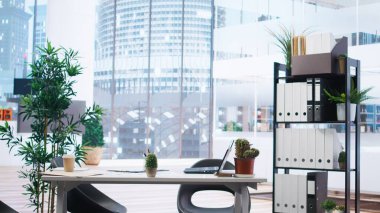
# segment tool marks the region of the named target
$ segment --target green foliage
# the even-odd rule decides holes
[[[341,211],[345,211],[345,206],[341,205],[337,206],[336,206],[335,210]]]
[[[223,131],[229,131],[240,132],[242,131],[242,127],[237,124],[236,122],[232,121],[228,122],[224,125]]]
[[[283,25],[280,25],[281,31],[279,32],[275,32],[267,28],[268,33],[275,39],[275,44],[281,51],[284,56],[286,65],[286,68],[290,70],[291,68],[292,47],[292,39],[294,35],[294,31],[292,28],[288,28]]]
[[[82,137],[82,144],[83,146],[100,147],[104,146],[104,142],[103,127],[101,122],[102,120],[101,116],[97,116],[98,117],[91,118],[87,121],[84,124],[85,128],[85,132]],[[103,113],[102,109],[100,107],[100,110],[99,115],[102,115]]]
[[[337,204],[333,201],[328,199],[326,199],[321,205],[323,209],[325,209],[327,211],[331,211],[335,209],[336,205]]]
[[[339,154],[338,161],[340,163],[345,163],[346,161],[346,152],[345,151],[341,151]]]
[[[363,90],[359,90],[355,87],[354,82],[355,81],[351,80],[350,97],[349,96],[350,103],[357,104],[358,104],[370,99],[373,99],[373,97],[367,95],[368,92],[374,88],[371,87]],[[328,96],[328,100],[335,103],[345,103],[346,101],[346,96],[345,92],[341,92],[335,91],[332,92],[325,89],[324,88],[324,93]]]
[[[246,158],[256,158],[259,154],[260,153],[258,149],[254,148],[250,148],[252,149],[247,150],[243,153],[243,157]]]
[[[74,82],[71,78],[81,74],[82,68],[78,62],[78,52],[61,48],[54,48],[49,41],[46,48],[39,48],[40,57],[30,65],[32,71],[29,77],[33,78],[31,84],[32,90],[31,94],[21,97],[21,105],[22,109],[20,113],[24,121],[32,118],[32,135],[25,140],[21,137],[16,137],[8,123],[0,127],[0,140],[6,142],[10,150],[16,149],[16,156],[20,156],[24,162],[25,166],[20,172],[20,178],[28,179],[28,183],[23,186],[26,190],[25,194],[29,196],[30,206],[35,207],[34,211],[43,212],[45,203],[54,197],[49,195],[49,200],[45,198],[45,192],[52,187],[41,180],[41,173],[48,169],[49,163],[54,157],[61,156],[73,149],[77,163],[84,160],[84,151],[79,143],[77,143],[76,138],[80,133],[79,127],[80,125],[100,116],[100,107],[95,105],[91,108],[87,109],[83,115],[76,115],[78,119],[74,120],[74,115],[65,114],[65,110],[71,105],[71,100],[76,94],[73,89]],[[54,189],[50,194],[55,195]],[[54,212],[54,207],[51,207],[51,211]]]
[[[158,166],[157,162],[157,158],[155,154],[154,153],[150,153],[146,156],[145,161],[145,168],[157,168]]]

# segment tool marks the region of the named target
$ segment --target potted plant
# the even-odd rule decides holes
[[[338,62],[338,73],[340,74],[344,74],[346,71],[346,67],[347,55],[343,54],[341,56],[340,54],[337,58]]]
[[[153,153],[148,153],[145,158],[145,170],[148,177],[155,177],[157,172],[157,166],[158,166],[157,162],[157,158],[155,154]]]
[[[44,172],[49,169],[51,160],[56,157],[62,156],[71,150],[75,157],[75,161],[78,163],[84,159],[84,152],[81,145],[75,141],[80,131],[79,127],[89,119],[98,116],[101,108],[96,105],[87,109],[82,115],[74,115],[70,114],[66,111],[72,103],[72,99],[76,94],[73,88],[75,81],[73,78],[81,74],[83,68],[80,65],[78,59],[78,52],[70,49],[58,48],[53,47],[49,41],[45,48],[39,48],[39,56],[30,66],[32,71],[29,76],[31,79],[31,93],[20,97],[20,105],[22,109],[20,113],[24,121],[30,119],[32,132],[27,138],[15,135],[13,130],[7,122],[2,126],[0,126],[0,140],[7,142],[7,146],[11,149],[15,150],[15,155],[21,157],[24,165],[19,173],[19,177],[26,179],[25,184],[23,187],[30,203],[29,204],[37,212],[45,212],[48,204],[50,212],[54,212],[56,189],[54,185],[42,181],[41,177]]]
[[[101,115],[104,113],[101,111],[99,115],[90,119],[84,123],[85,128],[85,132],[82,137],[82,145],[85,152],[85,164],[88,165],[98,165],[101,159],[101,158],[103,151],[104,142],[103,133],[103,129],[101,121],[102,120]]]
[[[341,151],[339,154],[338,160],[340,169],[345,170],[346,168],[346,153],[345,151]]]
[[[345,206],[341,205],[337,205],[339,206],[336,206],[335,210],[339,213],[344,213],[345,209]]]
[[[234,160],[235,164],[235,174],[252,175],[253,175],[254,169],[254,160],[259,154],[259,150],[251,147],[248,140],[244,139],[237,139],[235,143],[235,156]]]
[[[350,98],[349,100],[351,104],[350,105],[351,112],[350,116],[352,121],[355,121],[356,109],[357,104],[361,104],[360,103],[373,98],[373,97],[367,95],[367,93],[373,88],[371,87],[363,90],[359,90],[353,86],[353,82],[350,84],[352,85],[350,91]],[[345,109],[346,95],[344,92],[340,93],[336,91],[333,93],[330,92],[325,89],[324,88],[324,93],[328,96],[328,100],[337,104],[337,120],[340,121],[344,121],[345,119]]]
[[[268,28],[267,29],[268,33],[275,39],[275,45],[279,48],[280,48],[282,54],[283,54],[287,71],[287,76],[288,74],[290,75],[291,66],[292,48],[292,39],[294,34],[294,30],[293,29],[289,29],[281,24],[280,29],[281,27],[281,32],[278,33],[273,31]]]
[[[326,213],[332,213],[336,207],[336,203],[333,201],[328,199],[324,201],[324,203],[323,201],[321,205],[323,209],[324,209]]]

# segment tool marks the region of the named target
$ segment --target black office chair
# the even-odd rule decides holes
[[[126,207],[113,200],[107,196],[90,184],[80,184],[80,185],[71,190],[67,194],[67,210],[72,213],[85,213],[89,212],[100,213],[126,213],[127,211]],[[52,168],[63,167],[63,160],[60,156],[52,160],[51,165]]]
[[[192,185],[182,184],[179,189],[177,199],[177,208],[180,213],[229,213],[234,212],[234,205],[229,207],[221,208],[205,208],[196,206],[192,203],[191,199],[194,193],[199,192],[197,191],[213,190],[229,192],[229,193],[234,194],[234,191],[223,185]],[[211,167],[218,166],[222,163],[222,159],[205,159],[199,161],[192,166],[192,168],[199,167]],[[234,170],[234,165],[227,161],[223,169],[226,170]],[[251,205],[250,200],[249,201],[249,210]]]
[[[10,207],[4,203],[5,202],[0,201],[0,212],[3,213],[18,213],[18,212]]]

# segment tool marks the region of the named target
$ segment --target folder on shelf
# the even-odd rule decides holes
[[[300,121],[308,121],[308,90],[307,83],[305,82],[301,83],[299,83],[300,85]]]
[[[283,167],[289,167],[291,166],[290,162],[292,155],[291,157],[292,147],[292,129],[286,128],[284,130],[284,138],[282,150],[282,154],[284,158]]]
[[[307,139],[308,137],[307,144],[307,156],[308,158],[306,164],[307,165],[306,168],[316,168],[316,163],[315,165],[316,157],[316,152],[315,133],[315,129],[307,129]]]
[[[298,167],[300,166],[300,162],[299,158],[300,154],[300,129],[291,129],[292,134],[291,151],[291,158],[290,167]]]
[[[325,146],[324,129],[316,129],[315,132],[315,146],[316,166],[315,168],[322,169],[326,168],[325,167],[324,163],[325,157]]]
[[[293,121],[293,115],[292,117],[293,109],[293,84],[291,83],[286,83],[285,86],[285,94],[284,101],[285,117],[285,121]]]
[[[289,194],[292,194],[291,179],[291,175],[287,174],[283,174],[282,178],[282,194],[283,196],[281,200],[282,200],[283,204],[283,212],[290,212],[291,206],[291,195]]]
[[[308,136],[307,138],[308,129],[299,129],[299,167],[304,168],[308,168]]]
[[[307,121],[311,122],[312,121],[314,120],[313,113],[314,109],[313,104],[313,79],[307,79]]]
[[[297,186],[298,192],[298,201],[297,212],[300,213],[306,213],[307,211],[307,176],[305,175],[298,175],[298,188]]]
[[[283,167],[284,165],[284,160],[285,160],[283,155],[284,143],[284,128],[277,128],[276,131],[276,166],[279,167]]]
[[[321,206],[321,204],[327,197],[327,191],[328,177],[327,172],[309,172],[307,175],[307,213],[324,213],[324,211]]]
[[[284,97],[285,99],[285,84],[277,84],[277,94],[276,101],[277,106],[276,111],[276,118],[277,122],[281,122],[285,121],[284,106],[285,102]]]
[[[300,101],[301,95],[301,90],[300,92],[301,87],[301,83],[292,83],[292,117],[292,121],[301,121],[301,99]]]
[[[339,155],[343,148],[338,139],[337,134],[335,129],[329,128],[330,129],[325,129],[325,155],[324,168],[327,169],[338,169],[339,167],[338,159]]]
[[[275,174],[275,195],[274,199],[275,205],[274,203],[275,208],[275,212],[284,212],[283,209],[283,205],[284,205],[282,200],[285,194],[283,192],[283,174]]]
[[[289,192],[288,196],[290,197],[290,208],[289,212],[292,213],[297,213],[298,211],[298,175],[288,175],[290,180],[289,187],[291,187],[290,191],[287,192]]]
[[[315,79],[314,92],[315,92],[314,99],[314,121],[321,121],[321,92],[320,79]]]

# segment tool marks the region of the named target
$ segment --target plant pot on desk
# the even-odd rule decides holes
[[[146,173],[147,177],[155,177],[157,172],[157,168],[146,168]]]
[[[238,174],[242,174],[253,175],[254,169],[254,158],[234,158],[235,166],[235,173]]]
[[[103,150],[103,148],[101,147],[95,147],[87,146],[83,146],[84,149],[86,153],[85,158],[85,164],[88,165],[98,165],[100,162],[102,156]]]

